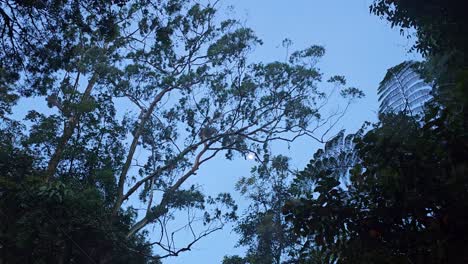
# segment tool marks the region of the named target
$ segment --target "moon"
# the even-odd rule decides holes
[[[254,153],[250,153],[247,155],[247,159],[250,160],[254,160],[255,158],[255,154]]]

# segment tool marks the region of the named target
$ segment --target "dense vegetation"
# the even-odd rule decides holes
[[[158,263],[160,259],[189,251],[197,241],[222,228],[225,222],[236,219],[236,205],[229,194],[223,193],[213,197],[206,196],[192,178],[204,164],[221,155],[228,159],[249,154],[268,158],[270,142],[278,140],[290,141],[307,134],[313,135],[315,130],[340,116],[322,116],[319,110],[330,98],[319,86],[323,76],[314,65],[325,52],[319,45],[291,53],[287,62],[254,63],[248,57],[251,50],[262,43],[251,30],[235,20],[217,17],[216,3],[204,4],[183,0],[148,1],[144,0],[104,1],[99,0],[45,1],[1,0],[0,5],[0,130],[1,140],[0,159],[1,263]],[[345,102],[362,95],[359,90],[351,87],[340,90]],[[334,85],[344,86],[341,76],[329,79]],[[177,231],[191,229],[191,237],[181,237]],[[174,228],[174,222],[186,221],[184,228]]]
[[[275,251],[284,258],[280,261],[265,260],[263,251],[258,250],[252,254],[250,249],[245,257],[226,257],[223,263],[419,263],[468,263],[468,249],[468,180],[467,176],[468,162],[468,96],[467,33],[468,27],[462,1],[408,1],[376,0],[370,8],[371,12],[391,22],[391,27],[401,27],[402,33],[411,28],[416,29],[417,41],[413,48],[425,56],[426,61],[420,64],[420,72],[429,82],[434,84],[433,93],[434,99],[428,104],[422,117],[416,118],[405,112],[381,115],[377,124],[365,124],[359,132],[348,137],[354,139],[355,149],[344,149],[334,156],[324,156],[325,150],[318,150],[306,168],[296,173],[292,172],[293,182],[287,186],[287,194],[290,198],[282,207],[282,237],[277,237],[272,245],[282,241],[284,237],[293,237],[292,242]],[[247,239],[253,240],[258,247],[264,243],[261,230],[268,230],[264,222],[252,222],[250,228],[257,227],[256,237],[244,232],[238,232],[241,236],[240,245]],[[252,219],[249,213],[239,225],[239,231],[245,230],[245,221]],[[256,253],[260,261],[251,257]],[[271,228],[279,225],[266,223]]]
[[[240,235],[239,245],[247,248],[245,256],[225,256],[223,264],[348,263],[468,263],[468,80],[467,19],[461,1],[413,1],[375,0],[370,8],[371,12],[391,22],[390,26],[416,30],[417,41],[414,48],[425,56],[420,71],[434,87],[433,98],[420,120],[402,113],[381,115],[377,124],[365,124],[360,131],[347,137],[356,146],[329,158],[319,149],[306,168],[296,172],[290,168],[289,158],[272,154],[269,146],[275,141],[291,141],[303,135],[321,139],[320,128],[337,122],[343,113],[324,116],[320,111],[330,98],[321,85],[324,76],[315,65],[325,52],[323,47],[315,46],[291,53],[286,62],[251,62],[250,51],[263,43],[251,30],[235,20],[217,17],[217,3],[204,5],[186,0],[74,0],[34,1],[0,0],[0,263],[161,263],[162,258],[179,256],[200,240],[223,227],[226,222],[237,220],[236,232]],[[238,219],[237,206],[228,193],[207,197],[194,182],[201,166],[223,154],[226,160],[253,154],[259,163],[248,177],[241,178],[235,188],[252,203]],[[358,89],[347,86],[343,76],[333,76],[325,84],[339,89],[345,105],[363,95]],[[181,237],[173,226],[174,221],[186,221],[183,228],[192,232],[190,237]]]

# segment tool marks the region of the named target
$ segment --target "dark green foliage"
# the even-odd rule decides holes
[[[329,99],[318,87],[322,75],[314,65],[324,53],[323,47],[315,46],[294,53],[288,62],[250,63],[249,52],[262,43],[250,29],[231,19],[222,21],[217,17],[216,5],[183,0],[114,0],[26,1],[0,0],[0,133],[5,144],[5,156],[21,153],[28,163],[4,166],[0,172],[3,178],[0,187],[10,186],[1,193],[5,198],[2,207],[10,215],[5,224],[12,230],[21,229],[25,236],[14,237],[12,233],[4,233],[8,246],[8,261],[26,261],[21,256],[35,258],[44,255],[44,262],[79,263],[87,255],[102,262],[115,262],[114,257],[125,263],[130,255],[137,263],[177,255],[190,249],[193,244],[236,218],[236,206],[229,194],[207,197],[196,183],[188,184],[202,166],[216,156],[224,154],[228,159],[254,152],[259,156],[269,156],[269,143],[275,140],[292,140],[308,133],[309,126],[326,124],[329,119],[321,117],[319,110]],[[191,229],[192,241],[183,246],[165,238],[174,236],[174,240],[181,236],[169,228],[181,213],[189,215],[186,225]],[[341,92],[347,100],[362,96],[358,90],[350,88]],[[148,246],[143,243],[154,226],[154,236]],[[69,239],[61,229],[66,230],[74,239]],[[55,250],[48,255],[47,250],[53,246]],[[275,204],[276,215],[281,206]],[[43,236],[40,226],[46,225]],[[266,220],[271,214],[264,212]]]
[[[424,0],[406,1],[384,0],[375,0],[370,7],[371,12],[390,22],[392,27],[398,26],[403,29],[414,28],[418,38],[414,47],[426,57],[427,61],[421,68],[428,81],[433,83],[438,88],[433,91],[437,96],[440,103],[454,111],[460,111],[454,109],[466,109],[468,101],[462,96],[468,94],[468,85],[467,81],[468,69],[468,18],[465,13],[466,5],[465,1],[449,0]],[[468,121],[468,112],[464,110],[464,118]],[[464,127],[468,129],[467,121]]]
[[[464,1],[452,0],[418,0],[408,1],[386,0],[375,0],[370,7],[371,12],[389,21],[392,27],[400,27],[404,29],[415,28],[417,32],[417,39],[414,48],[426,55],[433,55],[455,50],[464,51],[468,45],[468,19],[465,14],[466,4]]]
[[[346,188],[340,185],[329,171],[314,172],[307,170],[302,173],[303,177],[309,177],[316,187],[314,192],[318,195],[311,199],[302,199],[286,203],[284,210],[288,219],[294,222],[296,232],[308,238],[310,242],[305,245],[306,249],[320,250],[338,259],[339,263],[462,263],[467,261],[466,249],[468,230],[464,224],[468,219],[466,202],[468,181],[466,176],[468,148],[467,134],[444,116],[434,117],[422,127],[412,119],[402,115],[382,117],[381,123],[358,140],[357,147],[361,162],[351,170],[351,182]]]
[[[276,156],[262,164],[253,168],[251,176],[242,178],[237,184],[236,188],[246,197],[252,202],[243,217],[239,220],[235,231],[241,236],[238,245],[247,247],[246,257],[232,256],[224,258],[223,264],[274,264],[288,263],[292,260],[296,250],[297,240],[297,236],[290,231],[290,225],[285,221],[281,213],[281,209],[284,202],[291,198],[288,182],[290,175],[288,158],[283,156]]]
[[[237,256],[225,256],[223,259],[223,260],[222,264],[248,264],[248,263],[244,258]]]
[[[428,104],[425,114],[420,121],[402,114],[394,115],[382,115],[379,122],[370,130],[355,139],[359,162],[349,171],[350,181],[337,181],[336,175],[340,171],[321,166],[322,162],[314,157],[307,168],[299,174],[297,181],[302,182],[306,181],[316,188],[307,195],[298,191],[297,199],[287,202],[283,208],[288,220],[293,221],[295,233],[302,235],[307,240],[302,250],[306,262],[318,254],[325,257],[318,263],[465,263],[468,259],[467,251],[468,219],[467,187],[468,183],[467,171],[468,167],[468,143],[466,105],[466,79],[456,66],[463,67],[453,61],[444,65],[436,75],[430,75],[438,85],[449,80],[452,85],[435,87],[434,100]],[[435,64],[433,60],[424,65],[426,70]]]
[[[468,159],[467,70],[466,58],[467,50],[467,24],[463,1],[374,1],[370,11],[389,20],[393,26],[415,27],[419,39],[414,47],[427,56],[428,61],[418,66],[429,80],[434,83],[434,100],[428,104],[424,115],[420,121],[402,114],[380,115],[380,121],[369,130],[355,138],[358,161],[349,171],[349,182],[338,179],[339,171],[322,165],[322,161],[315,156],[307,168],[298,175],[296,182],[302,183],[307,181],[314,189],[308,195],[298,191],[295,198],[285,204],[283,209],[287,219],[293,223],[295,233],[307,239],[301,251],[304,263],[464,263],[468,260],[468,229],[466,224],[468,220]]]
[[[37,170],[33,167],[34,157],[4,141],[0,149],[0,213],[1,217],[0,240],[0,258],[2,263],[160,263],[151,258],[151,248],[142,235],[128,241],[125,237],[136,216],[130,209],[113,221],[109,222],[110,206],[104,197],[111,195],[105,189],[98,186],[77,181],[68,177],[46,184],[41,181]]]

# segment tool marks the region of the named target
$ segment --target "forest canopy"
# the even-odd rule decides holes
[[[237,207],[230,194],[224,193],[211,197],[204,194],[199,186],[190,181],[204,165],[219,156],[230,159],[252,155],[266,163],[269,159],[270,143],[276,141],[290,142],[301,136],[319,137],[317,131],[342,117],[342,111],[323,116],[321,110],[328,102],[330,92],[321,86],[323,75],[315,65],[325,52],[322,46],[314,46],[291,53],[286,61],[254,62],[249,57],[253,49],[263,44],[253,30],[234,19],[221,18],[217,14],[217,2],[203,4],[186,0],[58,1],[24,1],[2,0],[0,4],[0,133],[1,139],[0,186],[2,221],[0,258],[2,263],[156,263],[162,259],[189,251],[196,242],[222,228],[226,222],[235,220]],[[189,214],[185,227],[192,231],[189,241],[178,242],[170,223],[177,219],[178,211]],[[342,77],[340,82],[325,83],[339,90],[345,105],[364,95],[357,88],[346,87]]]

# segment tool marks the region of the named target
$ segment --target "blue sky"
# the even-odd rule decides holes
[[[302,49],[314,44],[323,45],[327,51],[325,56],[318,66],[325,75],[345,75],[349,85],[362,89],[367,96],[353,105],[336,129],[345,129],[351,133],[359,129],[364,121],[375,121],[378,108],[377,95],[377,88],[387,69],[405,60],[420,60],[420,55],[407,53],[413,41],[400,34],[398,29],[391,29],[389,24],[370,14],[368,10],[370,0],[260,0],[222,0],[221,17],[231,4],[234,9],[234,16],[253,29],[265,44],[256,49],[253,55],[253,61],[263,61],[284,60],[285,52],[281,45],[282,39],[289,38],[294,42],[293,49]],[[228,225],[225,229],[206,238],[195,245],[192,250],[174,258],[166,259],[163,263],[172,264],[205,264],[220,263],[224,255],[243,254],[243,248],[234,248],[237,238]],[[219,192],[234,192],[233,187],[239,177],[248,175],[253,162],[242,160],[228,161],[218,158],[204,168],[192,179],[194,183],[201,184],[203,189],[209,194],[215,194]],[[311,139],[303,138],[289,147],[279,145],[275,150],[281,154],[290,156],[292,167],[303,168],[320,145]],[[238,194],[233,193],[242,209],[248,204]]]

